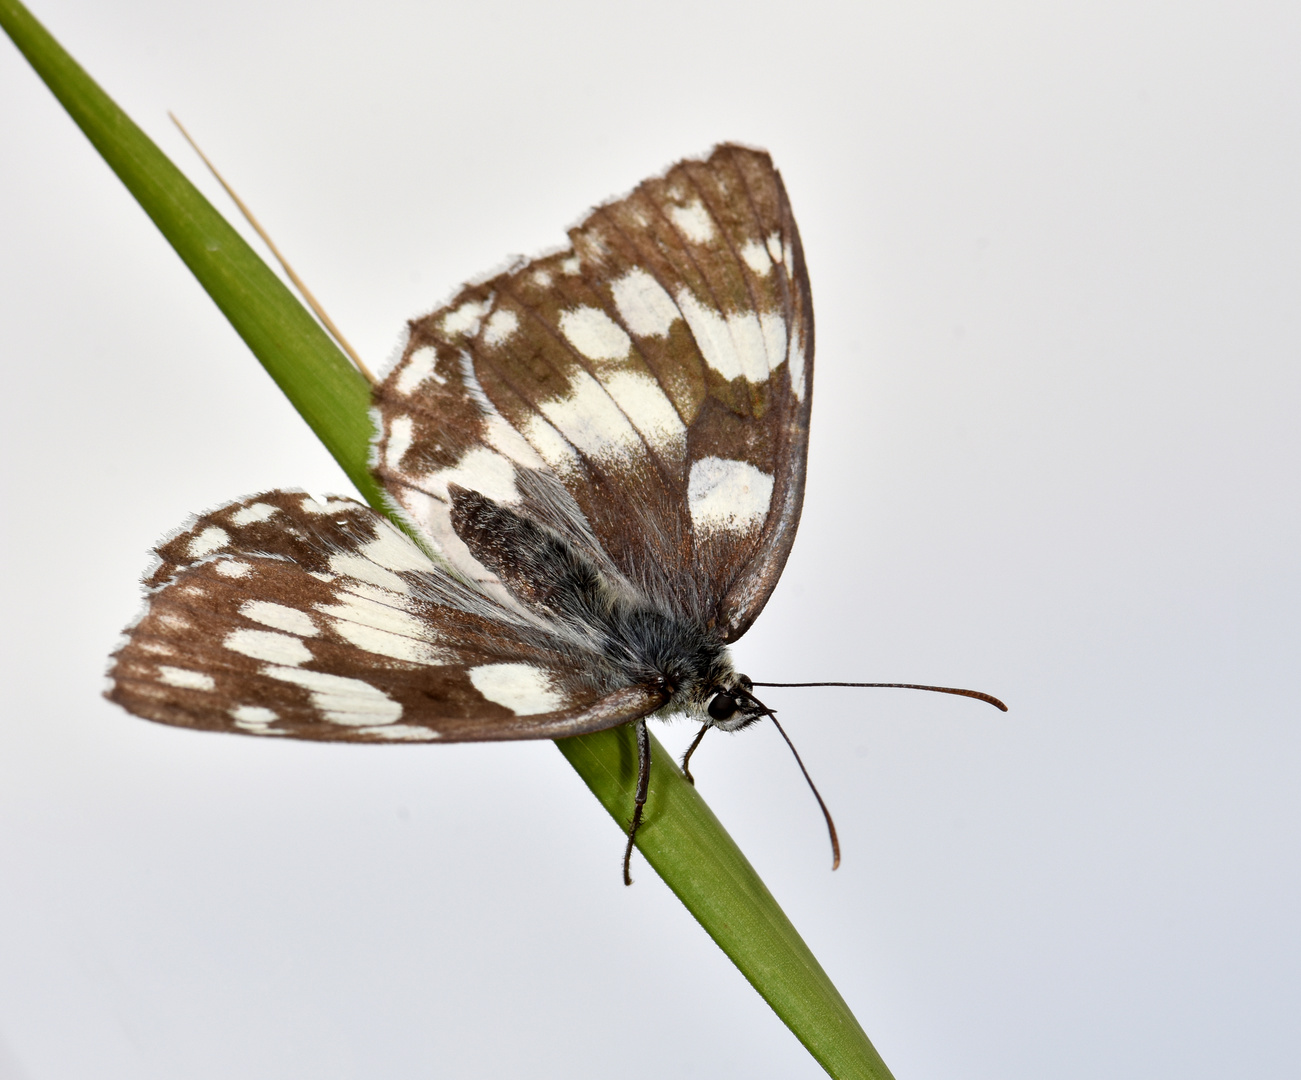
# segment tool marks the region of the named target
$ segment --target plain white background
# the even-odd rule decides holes
[[[586,207],[723,138],[769,147],[783,171],[801,225],[816,298],[818,370],[804,522],[780,588],[736,656],[755,679],[881,679],[974,685],[1006,697],[1009,716],[967,701],[883,691],[771,692],[839,822],[846,861],[833,876],[817,808],[771,729],[706,742],[697,760],[700,786],[819,957],[900,1079],[1294,1076],[1301,1010],[1298,452],[1301,448],[1301,9],[1294,3],[685,3],[397,4],[39,0],[35,14],[228,213],[164,114],[177,110],[367,357],[382,363],[403,324],[510,255],[550,247]],[[105,656],[136,607],[148,547],[191,512],[274,485],[346,491],[344,478],[16,51],[0,44],[0,349],[3,355],[4,703],[0,726],[0,1079],[818,1076],[820,1070],[643,863],[631,890],[619,884],[620,834],[551,744],[347,749],[200,735],[134,720],[98,698]]]

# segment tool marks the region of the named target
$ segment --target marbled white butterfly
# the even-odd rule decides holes
[[[687,160],[592,213],[569,233],[569,247],[464,288],[449,304],[410,323],[401,360],[374,390],[373,466],[394,512],[420,543],[356,500],[284,491],[262,493],[206,513],[157,548],[159,564],[147,577],[147,607],[112,660],[108,697],[141,717],[185,727],[325,741],[414,742],[555,738],[635,723],[643,761],[628,850],[647,794],[649,716],[685,713],[708,729],[737,730],[768,714],[726,649],[748,629],[770,596],[791,548],[801,510],[812,384],[813,314],[800,238],[780,176],[766,153],[723,144],[705,160]]]

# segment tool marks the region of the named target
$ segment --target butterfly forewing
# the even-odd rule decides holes
[[[456,568],[492,589],[496,579],[466,550],[450,527],[447,484],[472,488],[570,535],[634,588],[717,629],[729,641],[741,635],[763,606],[790,550],[801,502],[811,380],[812,313],[799,239],[781,181],[766,154],[724,145],[704,161],[685,162],[596,212],[570,232],[570,247],[463,290],[448,306],[412,323],[406,353],[376,393],[381,429],[377,447],[378,473],[394,498]]]
[[[662,700],[619,683],[580,639],[501,607],[447,573],[383,518],[352,500],[276,491],[222,507],[160,546],[146,609],[112,662],[110,698],[150,719],[183,726],[330,741],[445,741],[548,737],[602,729],[655,710]]]

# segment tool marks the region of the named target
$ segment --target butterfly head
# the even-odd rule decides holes
[[[737,731],[773,712],[752,695],[752,681],[745,675],[732,673],[716,687],[708,698],[705,708],[711,726],[724,731]]]

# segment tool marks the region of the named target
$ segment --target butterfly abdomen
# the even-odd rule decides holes
[[[557,533],[501,505],[478,492],[450,484],[452,526],[477,560],[494,572],[514,595],[529,605],[556,616],[587,625],[611,605],[611,588],[595,565]]]

